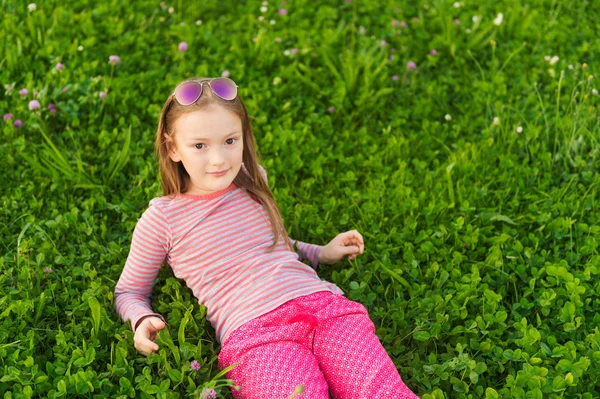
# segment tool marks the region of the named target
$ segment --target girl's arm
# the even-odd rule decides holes
[[[290,237],[292,245],[296,250],[299,256],[300,261],[308,260],[313,268],[313,269],[317,270],[319,262],[318,260],[320,251],[323,246],[303,242],[295,240]],[[259,164],[259,170],[265,181],[268,184],[267,174],[265,169]]]
[[[292,245],[298,253],[300,262],[308,259],[313,269],[317,270],[319,262],[319,254],[323,246],[303,242],[295,240],[290,237]]]
[[[157,205],[150,201],[150,206],[142,215],[138,221],[134,230],[129,253],[123,270],[114,290],[115,306],[117,312],[124,322],[130,319],[132,329],[134,333],[142,319],[148,316],[155,316],[161,318],[170,329],[170,325],[166,321],[163,316],[153,311],[150,304],[151,293],[158,273],[165,260],[168,249],[168,241],[170,234],[167,221]]]

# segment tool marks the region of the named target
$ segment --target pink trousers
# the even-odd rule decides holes
[[[244,324],[232,332],[222,345],[218,358],[218,366],[221,370],[236,362],[240,363],[227,373],[225,377],[233,380],[240,390],[231,389],[233,397],[237,399],[286,399],[293,393],[298,385],[304,385],[305,391],[296,398],[313,399],[329,399],[329,392],[336,399],[419,399],[405,384],[391,359],[375,333],[375,325],[370,319],[366,308],[361,304],[329,291],[321,291],[291,300],[263,315]]]

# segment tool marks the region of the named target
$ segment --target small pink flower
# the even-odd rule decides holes
[[[64,66],[62,63],[57,63],[56,65],[56,69],[60,71],[61,70],[65,67]]]
[[[332,106],[328,108],[328,112],[331,113],[333,113],[335,111],[335,107]]]
[[[454,19],[454,23],[455,25],[459,25],[460,24],[460,20],[458,19]]]
[[[64,87],[62,90],[63,94],[65,92],[67,92],[68,88],[69,87]]]
[[[54,115],[56,112],[56,108],[55,104],[50,103],[49,105],[48,103],[48,108]]]
[[[109,55],[109,62],[113,64],[114,65],[119,65],[120,63],[120,57],[115,55],[111,55],[110,57]]]
[[[399,21],[397,20],[393,20],[392,22],[392,26],[397,27],[399,25]]]
[[[297,54],[298,51],[297,48],[292,48],[291,51],[292,54]]]
[[[193,360],[190,365],[192,369],[197,370],[199,370],[201,367],[201,365],[197,360]]]
[[[287,15],[288,13],[289,12],[285,9],[279,9],[279,15]]]
[[[416,69],[416,65],[413,61],[409,61],[407,65],[408,70],[409,69],[414,69],[412,70]]]
[[[221,75],[223,77],[228,77],[230,76],[230,72],[228,70],[224,70]]]
[[[13,115],[11,113],[7,113],[3,115],[5,116],[3,117],[5,122],[9,119],[13,119]]]
[[[397,50],[394,48],[392,48],[391,51],[392,54],[396,53]]]
[[[29,109],[32,111],[40,108],[40,104],[38,100],[31,100],[29,103]]]
[[[107,95],[107,93],[103,91],[99,93],[99,97],[103,99],[106,99]]]
[[[396,81],[397,79],[398,81],[398,75],[393,75],[392,78],[392,80]]]
[[[53,272],[52,268],[48,267],[45,267],[44,270],[45,273],[48,274]]]
[[[28,90],[26,88],[22,88],[19,92],[20,95],[23,96],[27,95],[28,94]]]
[[[433,48],[430,52],[431,55],[433,56],[437,55],[437,51],[434,49]]]
[[[400,24],[402,28],[406,28],[407,27],[407,23],[404,21],[403,20]]]
[[[387,44],[388,43],[384,40],[381,41],[381,46],[386,46]]]
[[[363,35],[367,32],[366,31],[364,27],[365,26],[360,26],[359,31],[360,34]]]
[[[214,389],[210,388],[205,388],[202,393],[201,395],[201,399],[216,399],[216,392]]]
[[[22,121],[20,120],[15,120],[13,124],[14,127],[19,128],[22,126]]]
[[[413,20],[413,22],[417,23],[419,20],[417,17],[414,17]]]
[[[188,44],[185,42],[181,42],[178,47],[179,51],[187,51],[188,49]]]
[[[388,61],[393,61],[394,57],[394,55],[390,55],[388,59]]]

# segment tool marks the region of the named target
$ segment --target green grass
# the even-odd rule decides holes
[[[172,337],[161,331],[159,354],[145,358],[135,351],[130,323],[122,323],[114,311],[113,290],[127,257],[133,228],[150,199],[161,194],[152,146],[160,109],[175,84],[187,76],[220,76],[227,69],[250,113],[260,154],[291,237],[323,245],[340,232],[356,228],[365,238],[365,253],[355,260],[320,267],[319,277],[337,284],[350,298],[366,305],[380,337],[407,385],[424,398],[600,398],[600,317],[599,122],[598,69],[600,46],[596,30],[600,3],[593,1],[466,1],[457,9],[451,1],[402,1],[395,5],[374,1],[287,2],[288,15],[278,15],[279,2],[270,2],[266,14],[260,12],[261,2],[178,2],[162,7],[155,2],[45,2],[29,13],[26,2],[2,2],[0,114],[12,113],[15,118],[1,123],[0,226],[0,392],[6,397],[188,397],[204,386],[216,386],[219,397],[232,398],[215,360],[220,348],[204,312],[183,282],[164,266],[156,284],[151,305],[173,326]],[[35,89],[41,108],[35,112],[27,109]],[[203,364],[199,371],[189,368],[194,358]],[[112,66],[108,56],[119,55],[121,64]],[[177,51],[180,41],[188,42],[188,52]],[[493,21],[501,11],[504,21],[498,26]],[[65,68],[56,71],[57,56]],[[407,21],[406,29],[392,21]],[[56,103],[56,115],[46,108]]]

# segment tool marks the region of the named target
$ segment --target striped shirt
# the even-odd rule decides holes
[[[320,279],[316,273],[321,246],[290,239],[298,248],[298,253],[291,251],[281,238],[271,253],[265,251],[274,242],[269,217],[265,207],[250,197],[247,192],[231,183],[229,187],[204,196],[180,194],[174,198],[154,197],[134,228],[130,250],[122,273],[116,285],[114,293],[116,311],[123,321],[131,320],[132,331],[136,331],[138,320],[149,315],[159,317],[171,328],[162,315],[153,312],[150,303],[151,292],[162,264],[166,261],[177,278],[184,280],[200,303],[206,307],[207,318],[215,330],[218,343],[224,343],[231,332],[245,323],[272,310],[291,299],[316,292],[327,291],[342,295],[343,291],[335,284]],[[259,165],[261,176],[267,180],[266,170]],[[304,264],[307,259],[311,265]]]

